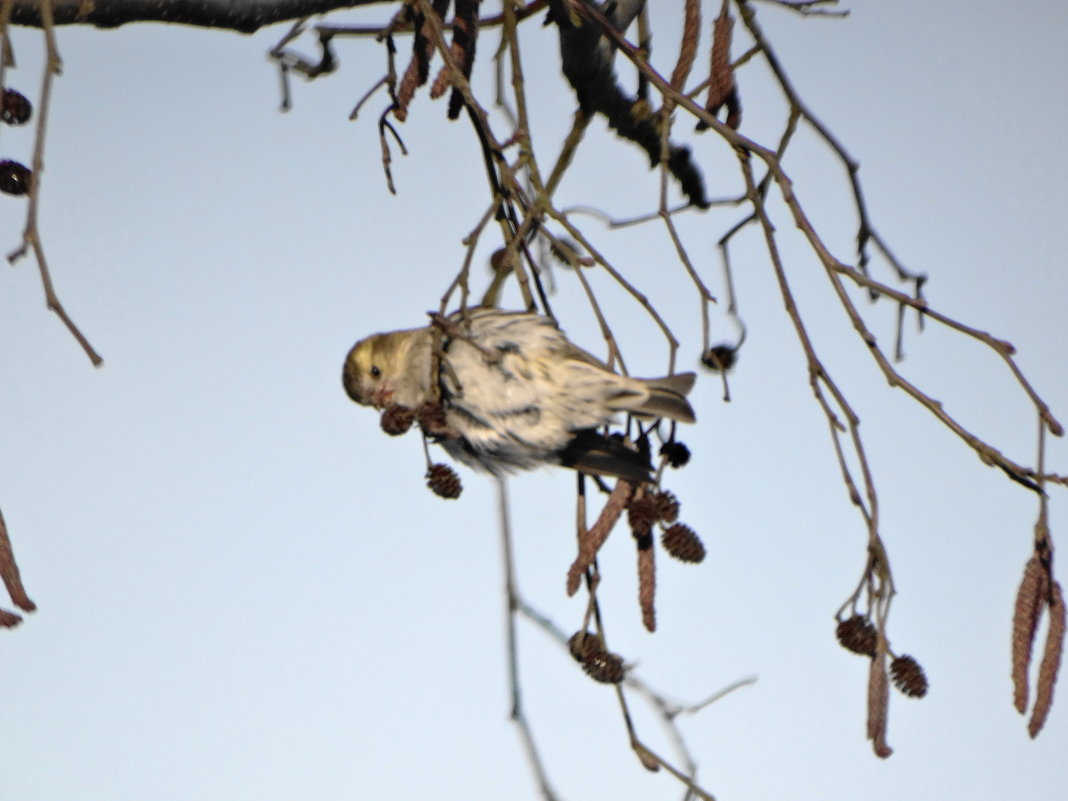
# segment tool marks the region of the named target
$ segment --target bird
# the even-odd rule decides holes
[[[650,479],[649,458],[621,439],[601,432],[621,413],[695,423],[695,412],[686,398],[697,377],[691,372],[644,380],[619,374],[591,354],[570,342],[554,319],[534,312],[478,307],[444,317],[433,313],[430,326],[374,334],[360,340],[349,350],[343,366],[343,386],[351,401],[383,410],[399,406],[414,410],[439,403],[445,423],[428,432],[453,458],[476,469],[499,476],[544,465],[561,465],[588,473],[640,482]]]

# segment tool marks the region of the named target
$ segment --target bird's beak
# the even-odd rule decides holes
[[[370,401],[372,406],[377,409],[384,409],[393,405],[392,399],[394,392],[389,386],[383,384],[371,394]]]

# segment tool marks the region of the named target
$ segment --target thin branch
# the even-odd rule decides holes
[[[377,38],[381,35],[382,27],[377,25],[344,25],[322,24],[317,26],[315,30],[326,32],[338,37]],[[514,15],[515,21],[522,21],[544,10],[548,4],[548,0],[533,0],[526,5],[515,9]],[[478,25],[479,29],[485,29],[501,27],[507,24],[508,12],[478,19]],[[413,27],[409,23],[395,28],[395,32],[399,34],[414,33]],[[368,2],[391,2],[394,0],[368,0]],[[444,28],[451,29],[452,23],[447,21]]]
[[[94,366],[100,366],[103,360],[67,313],[55,292],[40,236],[38,225],[38,209],[41,181],[44,168],[44,148],[53,77],[61,72],[61,61],[55,41],[51,15],[52,0],[41,0],[40,9],[43,20],[46,57],[42,72],[42,81],[36,126],[27,216],[21,245],[8,255],[8,261],[13,264],[25,255],[28,249],[33,252],[39,271],[45,295],[46,307],[57,315],[84,351]]]
[[[849,15],[849,10],[826,9],[820,7],[827,5],[837,5],[838,0],[757,0],[768,4],[780,7],[800,14],[804,16],[822,16],[843,18]]]
[[[768,167],[796,224],[829,274],[845,272],[858,284],[875,289],[900,302],[921,309],[930,317],[977,339],[995,350],[1007,363],[1013,375],[1046,420],[1053,434],[1063,433],[1063,428],[1024,377],[1012,357],[1014,350],[1011,345],[932,310],[924,301],[897,291],[869,278],[856,268],[843,264],[831,254],[808,219],[776,154],[720,122],[690,99],[673,90],[668,81],[639,58],[636,48],[613,29],[596,9],[582,4],[580,13],[598,21],[620,51],[648,76],[651,83],[664,95],[675,94],[676,102],[741,151],[755,155]],[[967,431],[942,410],[941,404],[920,391],[897,373],[876,345],[874,337],[866,329],[859,314],[837,280],[831,281],[855,327],[869,346],[869,350],[892,384],[903,389],[937,417],[974,449],[983,461],[1000,467],[1011,476],[1028,481],[1035,477],[1035,471],[1018,464],[984,441]],[[754,11],[742,0],[739,4],[748,25]],[[858,182],[851,180],[859,204],[863,205]],[[871,226],[864,223],[866,211],[862,215],[862,232],[864,241]],[[760,32],[754,21],[753,29]]]
[[[534,772],[543,797],[547,801],[557,801],[558,797],[550,783],[522,702],[516,622],[516,614],[520,609],[519,594],[515,574],[514,557],[506,479],[497,478],[500,535],[505,578],[507,657],[511,703],[511,717],[519,729],[523,745]]]

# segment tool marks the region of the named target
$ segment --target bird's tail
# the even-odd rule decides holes
[[[643,379],[642,382],[649,391],[649,397],[635,412],[666,418],[685,423],[692,423],[696,421],[694,410],[685,397],[692,389],[696,379],[695,373],[687,372],[654,379]]]
[[[561,464],[584,473],[623,478],[635,484],[641,484],[650,480],[652,471],[648,457],[636,449],[627,445],[620,439],[606,436],[593,429],[583,429],[576,432],[567,446],[558,453]]]

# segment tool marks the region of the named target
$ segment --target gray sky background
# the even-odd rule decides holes
[[[33,263],[0,270],[0,500],[27,586],[40,608],[18,630],[0,633],[4,685],[0,801],[153,801],[387,798],[538,798],[508,710],[499,547],[493,482],[463,469],[464,496],[446,503],[425,490],[419,439],[384,437],[373,412],[351,405],[340,388],[340,363],[352,342],[373,331],[421,325],[464,258],[461,240],[485,209],[485,181],[467,122],[445,123],[445,105],[419,94],[401,131],[411,155],[393,154],[398,197],[385,192],[375,124],[386,98],[377,94],[354,123],[347,114],[386,65],[372,41],[339,42],[340,72],[313,84],[294,81],[295,109],[279,114],[277,74],[264,56],[283,28],[249,36],[140,25],[114,31],[60,30],[64,69],[54,88],[40,226],[61,300],[107,361],[95,371],[44,303]],[[614,646],[670,696],[695,701],[746,675],[759,680],[682,724],[706,787],[723,800],[902,798],[1047,800],[1064,794],[1068,721],[1063,687],[1045,731],[1032,743],[1011,704],[1009,637],[1013,598],[1029,548],[1036,503],[885,382],[841,315],[821,271],[783,216],[778,220],[789,276],[822,355],[861,416],[898,590],[889,627],[894,647],[921,660],[932,684],[928,699],[891,698],[889,761],[876,760],[864,738],[865,663],[835,644],[832,615],[861,575],[866,534],[842,487],[830,442],[755,228],[734,252],[739,301],[750,333],[724,405],[716,377],[702,377],[693,398],[701,422],[684,433],[695,459],[669,480],[710,554],[698,568],[660,559],[657,634],[640,629],[630,536],[620,529],[605,547],[602,597]],[[911,269],[929,273],[928,298],[942,311],[1013,342],[1035,387],[1067,423],[1065,161],[1068,7],[1052,0],[1015,6],[910,2],[853,5],[848,20],[803,19],[760,4],[760,19],[802,96],[858,158],[874,224]],[[669,776],[648,774],[631,755],[611,690],[591,683],[542,632],[524,625],[520,641],[524,696],[552,778],[563,798],[677,799],[683,792]],[[903,372],[1018,462],[1033,464],[1036,423],[1027,401],[997,357],[933,324],[920,336],[910,324]],[[528,599],[569,631],[579,625],[583,601],[564,596],[564,575],[573,555],[573,476],[561,470],[522,475],[510,482],[520,583]],[[595,219],[575,219],[665,315],[685,343],[679,364],[695,364],[699,306],[660,226],[609,233]],[[644,158],[596,122],[560,195],[562,204],[594,204],[619,217],[655,210],[657,179]],[[804,129],[785,164],[800,198],[838,256],[851,262],[855,223],[842,168]],[[538,145],[550,159],[565,133],[574,99],[558,77],[555,32],[532,23],[523,44]],[[667,350],[638,309],[596,277],[634,374],[662,373]],[[679,218],[699,269],[719,296],[724,293],[714,243],[740,213],[719,208]],[[745,133],[764,140],[780,131],[784,107],[759,68],[740,74]],[[554,306],[571,338],[597,353],[602,346],[573,276],[556,269]],[[738,191],[737,170],[716,137],[680,125],[716,197]],[[37,99],[41,34],[17,29],[10,84]],[[24,204],[0,197],[0,247],[17,245]],[[0,156],[29,162],[33,131],[3,129]],[[881,343],[892,343],[894,309],[862,304]],[[660,6],[658,53],[671,53],[680,17]],[[669,750],[650,713],[635,700],[637,725],[655,748]],[[487,99],[495,32],[481,40],[478,88]],[[1064,543],[1064,491],[1051,492],[1054,542]],[[492,231],[475,256],[477,288],[484,286]],[[1049,446],[1049,466],[1068,473],[1068,451],[1059,440]],[[734,336],[719,309],[714,339]],[[383,20],[384,8],[336,20]]]

